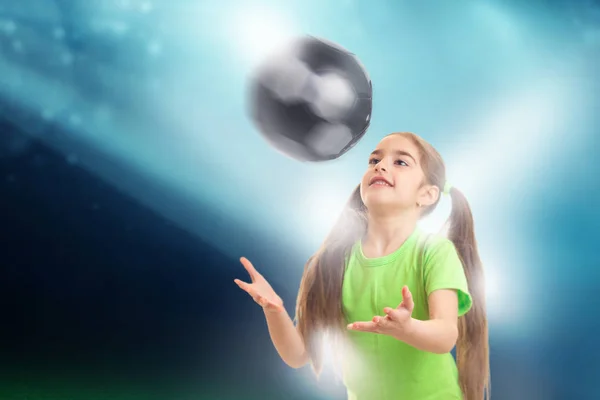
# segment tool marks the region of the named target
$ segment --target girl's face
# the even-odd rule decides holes
[[[404,210],[412,208],[416,209],[422,195],[421,191],[424,180],[424,174],[420,162],[419,150],[412,140],[401,135],[393,135],[383,138],[369,158],[368,167],[361,181],[361,198],[369,210],[400,209]]]

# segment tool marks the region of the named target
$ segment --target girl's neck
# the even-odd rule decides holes
[[[398,214],[391,216],[379,216],[369,215],[367,233],[362,242],[363,254],[369,258],[375,258],[384,256],[392,253],[398,249],[408,238],[414,231],[417,225],[417,217],[407,215]]]

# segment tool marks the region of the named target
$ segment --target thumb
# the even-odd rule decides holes
[[[412,294],[409,289],[406,285],[402,288],[402,294],[403,300],[401,304],[400,304],[398,308],[404,308],[410,312],[412,312],[414,308],[414,303],[413,299]]]

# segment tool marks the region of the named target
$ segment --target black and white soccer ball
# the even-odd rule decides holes
[[[372,112],[372,84],[367,72],[355,55],[338,45],[322,39],[309,36],[294,40],[281,51],[274,54],[262,63],[251,78],[249,88],[249,110],[256,127],[268,142],[276,149],[290,157],[302,161],[324,161],[336,159],[352,148],[365,134],[370,124]]]

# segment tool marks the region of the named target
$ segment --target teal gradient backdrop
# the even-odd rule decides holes
[[[596,159],[600,145],[600,5],[592,1],[328,1],[136,1],[0,0],[0,113],[3,123],[0,154],[6,179],[3,189],[5,221],[16,232],[5,246],[32,235],[33,230],[66,230],[68,217],[56,218],[49,229],[18,215],[32,215],[26,207],[73,215],[73,224],[96,244],[68,269],[53,255],[43,273],[56,280],[51,269],[61,264],[68,275],[110,246],[105,262],[130,268],[116,279],[150,279],[146,294],[161,300],[137,305],[136,310],[162,309],[161,343],[179,342],[176,352],[187,356],[181,374],[165,364],[154,376],[183,398],[343,398],[343,389],[326,381],[317,385],[308,370],[294,371],[284,367],[271,346],[261,313],[232,283],[233,277],[245,277],[237,258],[245,254],[270,279],[292,313],[303,264],[321,242],[365,168],[369,152],[386,133],[411,130],[431,142],[445,157],[451,182],[466,194],[473,208],[479,244],[487,270],[494,394],[500,399],[593,399],[600,395],[593,378],[600,376],[596,287],[600,278],[599,234],[600,171]],[[266,53],[297,34],[310,34],[333,40],[356,54],[368,69],[374,86],[374,109],[371,127],[362,141],[338,161],[316,164],[297,163],[269,147],[246,116],[245,89],[249,74]],[[18,378],[5,378],[6,396],[45,395],[51,382],[63,382],[61,388],[80,398],[84,385],[66,367],[33,373],[23,360]],[[103,216],[112,222],[98,227],[77,211],[82,204],[98,213],[107,213],[95,190],[99,186],[111,211]],[[122,396],[171,396],[124,378]],[[446,200],[423,225],[427,229],[439,229],[450,211]],[[28,304],[31,311],[48,301],[45,285]],[[112,322],[109,334],[126,341],[147,330],[128,335]],[[98,289],[95,300],[111,297],[116,308],[125,298]],[[110,233],[129,229],[125,225],[138,227],[125,242]],[[172,284],[159,295],[154,291],[166,272]],[[106,383],[116,393],[122,383],[108,373]],[[43,361],[50,366],[63,359],[57,354]],[[140,213],[133,223],[119,224],[134,213]],[[164,249],[150,258],[151,246]],[[140,257],[118,256],[126,250]],[[105,365],[124,364],[116,358]],[[155,344],[167,355],[169,348]],[[32,259],[31,268],[42,268]]]

